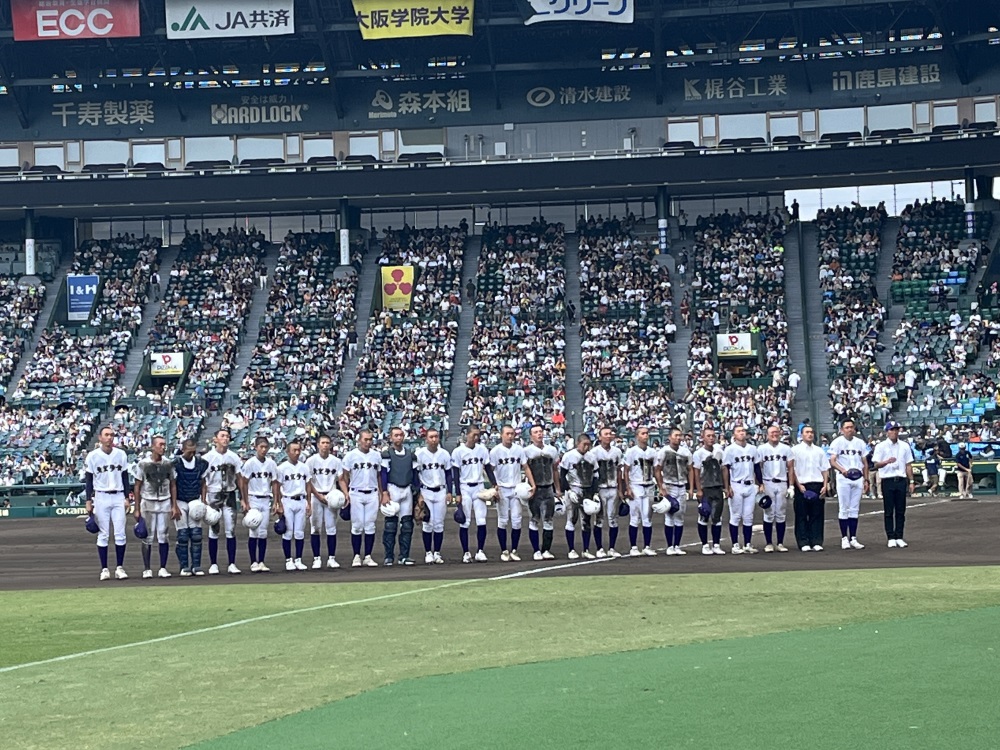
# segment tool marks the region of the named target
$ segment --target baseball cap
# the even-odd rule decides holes
[[[900,429],[900,424],[891,420],[890,422],[886,423],[884,430],[887,432],[891,430],[896,430]]]

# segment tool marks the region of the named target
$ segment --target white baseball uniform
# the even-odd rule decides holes
[[[787,513],[788,463],[791,458],[791,449],[783,443],[772,445],[768,442],[757,447],[757,452],[762,474],[765,494],[772,500],[771,507],[763,510],[763,518],[765,523],[785,523]]]
[[[568,489],[576,493],[580,498],[581,504],[570,508],[567,502],[565,531],[575,531],[576,524],[582,516],[582,499],[589,494],[598,470],[597,460],[593,456],[591,450],[583,455],[575,448],[563,455],[559,467],[567,472],[569,486],[563,488],[564,492]]]
[[[204,480],[206,491],[206,502],[222,511],[225,538],[234,538],[236,513],[235,502],[236,476],[242,467],[242,461],[234,452],[227,450],[221,454],[214,448],[203,455],[209,467]],[[218,524],[209,528],[209,539],[219,539]],[[227,497],[233,497],[233,502],[226,502]]]
[[[424,503],[428,510],[430,518],[423,521],[422,528],[423,532],[443,532],[446,508],[447,474],[451,471],[452,465],[449,453],[441,447],[432,452],[425,445],[415,450],[415,459],[421,488],[420,493]]]
[[[273,483],[278,479],[278,466],[272,458],[268,457],[261,461],[254,455],[245,461],[241,470],[241,475],[247,480],[248,490],[248,496],[247,500],[251,508],[260,511],[263,517],[262,524],[256,529],[249,529],[249,538],[263,539],[267,537],[273,498]]]
[[[863,472],[867,453],[867,445],[865,441],[856,436],[849,441],[841,434],[833,440],[830,446],[829,456],[831,463],[835,460],[845,470],[856,469]],[[838,519],[858,518],[864,480],[863,476],[855,480],[851,480],[839,472],[836,473],[838,502],[839,506]]]
[[[453,467],[457,467],[459,471],[459,482],[461,497],[461,501],[466,517],[466,523],[461,526],[468,529],[474,510],[477,526],[485,526],[487,521],[487,509],[486,502],[478,498],[478,493],[484,489],[485,466],[490,463],[490,452],[481,444],[477,443],[472,449],[463,444],[454,449],[451,454],[451,462]]]
[[[526,459],[522,446],[513,443],[510,448],[498,443],[490,452],[490,464],[493,468],[498,485],[498,528],[503,529],[511,528],[517,530],[522,528],[522,506],[514,491],[515,486],[522,481],[523,470],[526,465]]]
[[[305,533],[305,520],[307,484],[309,480],[309,470],[305,462],[300,460],[294,463],[287,459],[277,467],[277,480],[280,484],[281,500],[286,523],[286,530],[282,538],[287,541],[292,539],[303,540]]]
[[[388,484],[384,489],[388,492],[391,500],[400,504],[399,518],[404,518],[413,515],[413,509],[412,472],[415,467],[415,458],[412,452],[405,448],[400,452],[391,447],[381,453],[382,469],[388,473],[389,477]],[[401,469],[410,464],[405,484],[398,484],[393,481],[393,461],[402,462]],[[398,481],[403,482],[402,477],[398,477]],[[408,454],[410,461],[405,461]]]
[[[753,526],[753,512],[757,490],[754,466],[758,461],[757,448],[748,443],[742,447],[733,441],[723,451],[723,466],[728,467],[729,473],[729,483],[734,496],[729,499],[730,524],[734,526]]]
[[[335,489],[341,470],[341,463],[339,458],[331,454],[324,459],[317,453],[307,459],[306,464],[309,476],[309,488],[324,499],[331,490]],[[313,495],[312,500],[310,523],[310,534],[319,535],[325,530],[326,534],[330,536],[336,535],[336,521],[338,513],[319,500]]]
[[[619,489],[618,474],[623,457],[620,449],[612,444],[607,450],[599,444],[592,448],[589,452],[597,462],[598,472],[598,491],[608,523],[609,528],[617,528],[618,524],[617,506]]]
[[[674,514],[667,513],[663,515],[665,526],[671,526],[680,527],[684,525],[684,516],[686,509],[686,504],[689,498],[688,490],[690,482],[690,469],[693,459],[692,454],[688,448],[682,444],[675,450],[668,444],[658,452],[655,461],[655,465],[661,468],[664,485],[668,495],[677,499],[680,507]]]
[[[654,485],[653,469],[656,458],[656,451],[650,445],[644,449],[635,445],[628,448],[624,455],[623,462],[627,466],[629,485],[632,491],[632,496],[629,500],[630,516],[629,525],[633,527],[651,527],[651,507]]]
[[[122,473],[128,470],[128,458],[124,451],[114,447],[109,453],[99,447],[88,454],[85,460],[85,471],[92,475],[94,495],[93,500],[94,517],[99,527],[97,538],[97,547],[108,547],[111,526],[114,526],[114,539],[116,547],[126,545],[126,500],[127,490],[123,483]]]
[[[357,448],[348,452],[342,463],[342,473],[349,473],[349,497],[352,535],[375,534],[376,528],[376,519],[380,502],[378,494],[379,478],[382,462],[381,455],[370,449],[366,453]]]
[[[154,540],[160,544],[168,544],[168,525],[170,520],[171,502],[170,484],[176,479],[176,472],[172,463],[165,458],[155,462],[150,454],[135,465],[134,477],[142,482],[139,499],[141,516],[146,520],[148,535],[144,543],[151,544]]]

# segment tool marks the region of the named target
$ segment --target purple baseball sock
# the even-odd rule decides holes
[[[629,538],[631,547],[637,547],[638,528],[633,526],[629,526]]]
[[[321,542],[319,534],[311,534],[310,538],[311,548],[312,554],[314,558],[320,557],[321,551]]]
[[[673,546],[674,531],[672,526],[666,525],[664,529],[665,538],[667,547],[669,548]]]
[[[462,548],[463,554],[469,552],[469,532],[468,528],[460,527],[459,530],[460,543]]]
[[[226,541],[227,555],[229,564],[234,565],[236,560],[237,544],[235,537],[227,537]]]
[[[248,550],[251,563],[257,562],[258,539],[254,537],[250,537],[248,540]]]
[[[679,548],[683,532],[683,526],[674,526],[674,546]]]
[[[609,531],[609,549],[614,549],[617,541],[619,529],[616,527],[612,527]]]
[[[729,529],[731,541],[733,545],[737,544],[739,540],[739,526],[729,523]]]
[[[777,522],[776,524],[777,538],[777,543],[782,544],[785,536],[786,526],[786,522]]]
[[[125,544],[119,545],[116,544],[115,548],[116,552],[116,563],[119,567],[123,566],[125,554],[126,546]]]
[[[428,531],[424,531],[422,534],[425,552],[432,552],[432,533]]]
[[[478,550],[483,550],[485,547],[487,536],[487,528],[485,524],[477,525],[477,544]]]
[[[585,551],[589,551],[591,543],[591,531],[587,530],[582,530],[583,547]]]
[[[503,551],[508,549],[507,546],[507,529],[503,528],[497,528],[497,537],[500,549]]]
[[[565,533],[568,547],[569,551],[573,551],[575,547],[575,531],[570,530],[566,530]]]
[[[159,543],[158,546],[159,550],[160,568],[166,568],[169,555],[170,548],[169,543]]]
[[[848,519],[838,519],[842,538],[843,537],[847,537],[849,533],[848,526],[849,528]]]
[[[265,538],[258,539],[257,551],[258,555],[257,560],[259,563],[263,563],[265,559],[266,550],[267,546],[267,539]]]
[[[442,532],[433,532],[434,552],[440,552],[443,543],[444,533]]]
[[[597,549],[603,549],[603,529],[599,527],[594,529],[594,539]]]
[[[364,544],[365,556],[370,556],[374,545],[375,538],[375,534],[364,534]]]
[[[773,537],[773,522],[766,522],[766,520],[763,524],[763,530],[766,544],[771,545]]]
[[[100,561],[102,570],[108,567],[108,546],[97,546]]]
[[[217,538],[214,539],[210,537],[208,541],[210,564],[217,565],[219,543]]]
[[[535,529],[529,529],[528,533],[531,546],[534,552],[540,552],[539,543],[539,532]]]
[[[291,545],[291,540],[282,539],[282,547],[284,554],[285,559],[287,560],[292,558]]]
[[[300,539],[294,539],[295,549],[295,555],[296,559],[301,559],[303,553],[304,547],[304,538]]]
[[[750,545],[752,540],[752,535],[753,529],[752,525],[743,524],[743,539],[745,545]]]
[[[855,538],[857,535],[858,524],[859,518],[848,518],[849,524],[849,533],[852,538]]]
[[[511,534],[511,549],[516,550],[519,544],[521,536],[521,529],[512,529]]]
[[[327,534],[327,548],[328,556],[332,558],[336,555],[337,539],[337,534]]]
[[[355,556],[361,555],[362,538],[362,534],[356,534],[352,532],[351,539],[353,551]]]
[[[697,527],[700,539],[703,545],[708,544],[708,526],[703,524],[698,524]]]
[[[722,528],[721,524],[711,526],[711,531],[712,541],[713,545],[717,545],[720,543],[721,539]]]

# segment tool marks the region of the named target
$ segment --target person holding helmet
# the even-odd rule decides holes
[[[180,515],[176,497],[176,472],[172,463],[164,458],[166,439],[160,435],[155,435],[151,438],[149,455],[139,461],[134,468],[134,496],[136,500],[135,515],[136,521],[143,519],[147,526],[147,536],[143,538],[141,548],[144,565],[142,579],[149,579],[153,577],[151,565],[151,547],[154,537],[158,544],[159,562],[158,578],[172,577],[166,567],[169,554],[168,525],[170,521],[179,519]]]
[[[336,569],[340,567],[335,558],[337,542],[337,512],[328,503],[328,494],[336,488],[336,483],[341,471],[341,461],[331,453],[332,441],[328,435],[324,434],[317,439],[317,452],[307,459],[306,465],[309,476],[307,492],[311,499],[310,530],[310,539],[313,558],[312,570],[322,569],[321,544],[321,534],[325,530],[327,545],[327,568]]]
[[[204,510],[204,504],[201,499],[201,486],[209,466],[203,457],[197,456],[197,442],[193,439],[186,439],[182,444],[182,453],[173,460],[176,475],[177,501],[180,517],[174,522],[177,533],[175,552],[181,568],[180,577],[205,576],[205,572],[201,567],[203,535],[202,521],[205,514],[191,511],[192,506]]]
[[[494,446],[490,452],[489,466],[496,478],[495,486],[498,492],[498,516],[497,537],[500,549],[500,558],[501,562],[520,561],[518,550],[522,525],[522,503],[515,490],[522,480],[522,473],[528,471],[527,462],[523,447],[514,443],[514,428],[510,425],[503,425],[500,432],[500,444]],[[508,547],[508,526],[510,530],[510,544]]]
[[[795,489],[793,503],[795,515],[795,534],[797,542],[802,552],[822,551],[824,516],[824,497],[827,492],[827,475],[830,465],[826,454],[820,446],[815,445],[815,433],[813,427],[806,425],[801,432],[802,441],[791,449],[792,458],[789,475],[789,481]]]
[[[608,557],[620,558],[621,554],[615,548],[618,532],[618,509],[619,501],[622,496],[621,483],[621,464],[623,457],[621,450],[613,444],[615,438],[614,431],[609,427],[602,427],[598,433],[598,444],[589,452],[597,463],[598,470],[597,483],[597,499],[602,505],[602,512],[598,516],[594,532],[597,549],[596,558]],[[607,520],[609,538],[607,548],[603,548],[602,529],[603,519]]]
[[[386,518],[383,529],[384,566],[392,566],[396,561],[395,553],[397,530],[399,534],[399,564],[406,566],[414,565],[410,552],[414,524],[413,511],[413,502],[418,490],[416,460],[413,451],[404,445],[405,433],[401,427],[395,426],[389,431],[390,446],[381,453],[381,478],[382,490],[380,503],[383,507],[393,501],[399,504],[398,514]]]
[[[575,494],[576,502],[570,502],[566,508],[565,532],[569,550],[568,558],[572,560],[578,559],[581,555],[575,551],[575,529],[582,519],[583,558],[594,559],[594,554],[590,552],[593,517],[589,514],[585,514],[582,507],[583,497],[597,495],[597,462],[590,451],[592,443],[589,435],[581,434],[576,439],[575,448],[563,455],[559,465],[561,485]]]
[[[270,445],[267,436],[258,435],[254,442],[254,455],[247,459],[240,471],[242,503],[242,508],[245,515],[253,509],[261,514],[260,520],[256,527],[248,526],[248,547],[251,564],[250,571],[254,573],[269,572],[269,568],[265,564],[269,520],[273,507],[275,513],[282,513],[278,482],[278,467],[274,460],[268,456]]]
[[[534,551],[533,560],[549,560],[554,559],[551,549],[553,537],[553,519],[557,497],[561,500],[562,492],[557,468],[560,458],[558,450],[550,444],[543,443],[544,429],[539,423],[530,428],[530,443],[525,449],[524,453],[527,460],[526,476],[533,490],[529,502],[529,509],[531,516],[529,523],[529,537]],[[541,540],[539,543],[539,526],[541,526]]]
[[[209,575],[216,575],[220,572],[218,564],[218,542],[220,530],[225,532],[228,564],[227,572],[232,576],[242,573],[235,563],[237,549],[235,536],[237,477],[242,466],[242,461],[229,447],[231,436],[229,430],[221,429],[214,434],[214,448],[205,454],[208,469],[203,480],[202,493],[202,500],[221,514],[221,522],[209,523],[209,550],[210,562]]]

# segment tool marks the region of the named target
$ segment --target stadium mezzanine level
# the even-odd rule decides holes
[[[122,172],[105,180],[94,174],[34,174],[0,182],[0,219],[16,219],[28,208],[44,215],[83,218],[113,216],[189,216],[222,211],[259,212],[332,209],[345,200],[360,208],[434,206],[512,203],[565,202],[598,198],[649,198],[664,184],[673,197],[701,195],[750,194],[796,189],[951,179],[1000,175],[1000,144],[996,131],[923,136],[916,140],[864,142],[868,145],[817,144],[799,148],[748,145],[714,149],[696,148],[671,152],[661,149],[643,151],[496,160],[444,160],[440,162],[400,164],[336,164],[195,170],[155,174]]]

